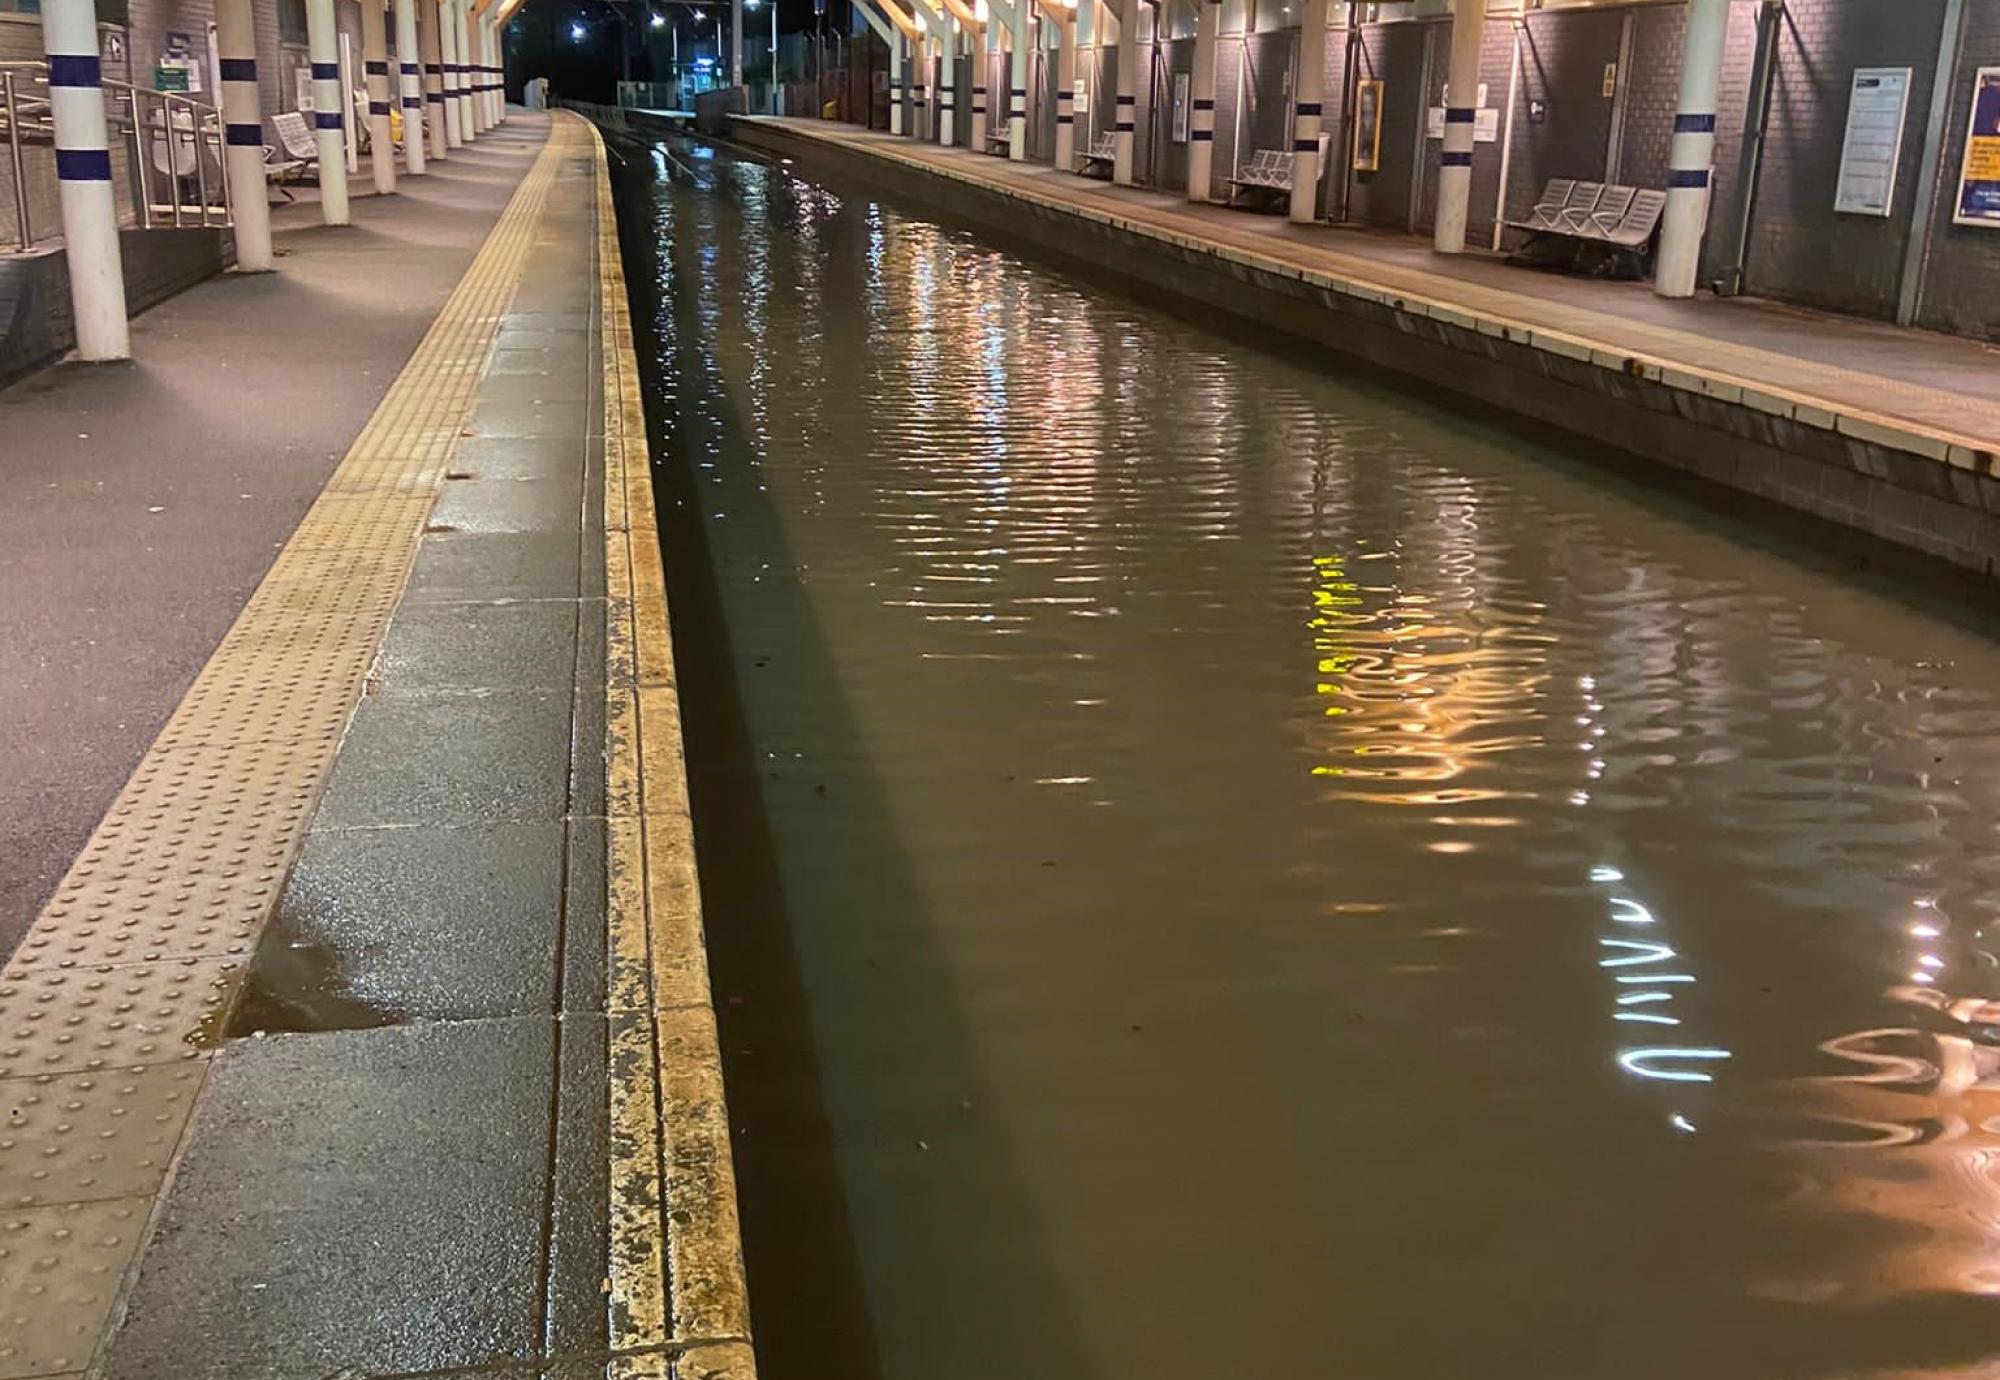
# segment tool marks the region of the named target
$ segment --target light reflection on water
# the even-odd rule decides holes
[[[1988,639],[1748,546],[1713,522],[1458,418],[1119,301],[869,197],[728,157],[654,161],[658,184],[632,202],[660,244],[654,371],[669,492],[699,516],[726,621],[755,777],[737,804],[768,828],[812,1040],[769,1055],[754,964],[721,971],[743,1004],[723,1007],[767,1374],[913,1376],[1928,1376],[2000,1374],[2000,975],[1992,951],[2000,654]],[[871,1350],[821,1347],[831,1289],[787,1244],[798,1161],[760,1138],[758,1111],[817,1086]],[[703,836],[703,869],[722,877],[735,841]],[[709,923],[731,924],[724,882]]]

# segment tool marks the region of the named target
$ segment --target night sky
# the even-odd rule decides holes
[[[510,100],[519,100],[525,79],[547,75],[553,95],[611,103],[626,55],[620,39],[630,44],[631,79],[647,81],[666,78],[673,26],[678,26],[682,61],[700,53],[717,57],[715,16],[720,15],[726,35],[729,7],[727,0],[667,3],[662,0],[634,0],[614,6],[603,0],[531,0],[507,26],[505,45],[506,81]],[[814,22],[812,0],[779,0],[780,35],[808,30]],[[745,26],[752,36],[751,76],[758,76],[763,57],[758,37],[768,35],[769,13],[761,5],[745,12]],[[827,0],[826,32],[844,30],[847,8],[843,0]],[[656,11],[668,21],[655,30],[649,20]],[[572,25],[584,25],[583,39],[572,38]]]

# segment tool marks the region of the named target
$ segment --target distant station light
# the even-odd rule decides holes
[[[580,21],[573,21],[569,30],[570,39],[575,42],[581,42],[585,39],[586,33],[585,25]]]
[[[657,12],[653,12],[650,17],[650,26],[655,29],[663,28],[666,22],[665,17],[662,13]]]

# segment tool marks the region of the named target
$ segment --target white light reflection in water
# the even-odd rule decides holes
[[[1613,1022],[1625,1026],[1681,1027],[1683,1017],[1674,1011],[1654,1008],[1671,1007],[1697,980],[1694,974],[1681,970],[1681,957],[1666,939],[1626,937],[1635,929],[1656,927],[1659,922],[1649,907],[1623,892],[1629,888],[1622,870],[1602,863],[1590,869],[1589,880],[1600,890],[1613,893],[1606,897],[1607,917],[1626,933],[1600,936],[1599,968],[1611,972],[1616,985],[1641,989],[1617,994]],[[1715,1081],[1710,1067],[1732,1057],[1728,1049],[1707,1045],[1676,1043],[1622,1047],[1615,1054],[1619,1067],[1636,1078],[1666,1083],[1705,1084]],[[1695,1134],[1696,1125],[1677,1110],[1669,1115],[1669,1125],[1683,1134]]]

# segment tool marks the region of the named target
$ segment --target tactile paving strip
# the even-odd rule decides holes
[[[242,978],[243,964],[276,903],[397,600],[502,319],[522,275],[557,167],[588,137],[562,119],[472,264],[372,417],[0,975],[0,1380],[80,1370],[90,1362],[200,1091],[209,1044]]]

